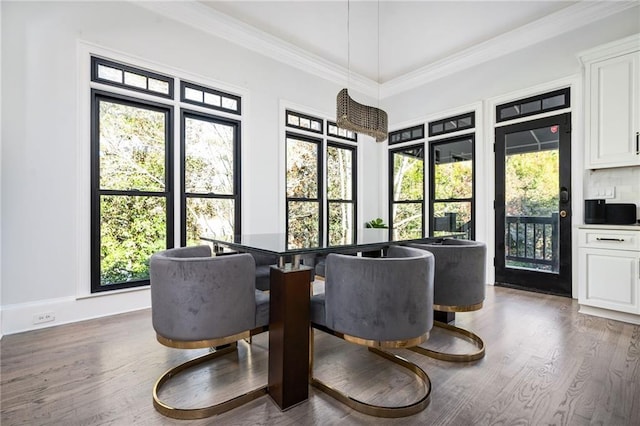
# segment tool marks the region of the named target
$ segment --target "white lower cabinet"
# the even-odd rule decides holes
[[[634,317],[617,317],[615,313],[622,313],[638,315],[637,319],[640,323],[640,232],[602,229],[579,229],[579,250],[578,254],[579,270],[579,289],[578,300],[581,307],[593,307],[611,311],[610,318],[634,321]],[[599,316],[608,316],[605,311],[601,311]],[[585,308],[584,313],[594,313]]]

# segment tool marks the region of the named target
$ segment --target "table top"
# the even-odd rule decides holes
[[[284,234],[247,234],[231,236],[201,236],[202,240],[225,246],[238,251],[251,251],[282,256],[310,254],[324,254],[332,252],[340,252],[344,253],[371,250],[376,250],[391,244],[399,244],[411,242],[427,242],[437,240],[436,238],[415,238],[399,240],[390,240],[389,229],[375,228],[366,228],[358,231],[358,242],[345,245],[325,245],[310,247],[290,247]]]

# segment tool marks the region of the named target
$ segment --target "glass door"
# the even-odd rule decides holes
[[[570,113],[496,128],[495,144],[496,176],[495,200],[496,242],[495,264],[496,284],[516,287],[560,295],[571,296],[571,221],[570,198],[571,191],[570,126]]]

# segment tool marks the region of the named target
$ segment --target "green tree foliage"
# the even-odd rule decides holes
[[[287,138],[287,154],[286,189],[288,198],[299,198],[308,199],[308,201],[288,201],[288,244],[290,248],[305,247],[315,247],[319,245],[319,218],[320,210],[318,188],[318,143],[291,138]]]
[[[192,118],[185,118],[185,190],[188,195],[186,206],[187,236],[187,245],[199,244],[201,235],[232,236],[234,232],[235,214],[235,202],[228,198],[212,198],[197,196],[208,194],[219,196],[234,196],[234,164],[235,128],[230,125]]]
[[[558,150],[547,150],[508,155],[505,161],[505,208],[507,216],[526,216],[549,217],[558,212],[559,155]],[[525,228],[523,224],[515,223],[506,229],[506,243],[510,253],[525,257],[535,255],[539,259],[545,258],[542,253],[546,253],[546,259],[552,259],[553,243],[551,239],[553,225],[545,225],[545,233],[539,225],[536,232],[533,227]],[[520,262],[508,261],[509,266],[552,270],[557,271],[558,264],[547,266]],[[528,241],[525,248],[523,241]]]
[[[159,192],[165,191],[165,115],[161,112],[105,101],[100,102],[100,190],[146,191]],[[104,195],[100,197],[100,229],[101,285],[105,285],[148,278],[148,258],[154,252],[166,247],[166,202],[164,196],[153,196]]]
[[[106,190],[151,192],[159,195],[103,195],[100,199],[100,217],[101,284],[106,285],[148,278],[148,258],[155,252],[166,248],[167,235],[165,186],[166,178],[166,116],[163,111],[111,102],[101,101],[100,106],[100,190]],[[186,203],[187,245],[199,244],[199,237],[206,234],[221,235],[233,235],[235,201],[231,198],[234,194],[234,162],[235,130],[233,126],[197,118],[185,117],[185,191],[189,196]],[[205,195],[222,196],[227,198],[212,198]]]
[[[353,151],[335,146],[329,146],[327,149],[327,195],[329,200],[328,207],[329,245],[343,245],[353,243],[354,215],[353,208],[353,204],[348,202],[341,202],[338,200],[349,201],[353,201]]]
[[[505,207],[507,216],[543,216],[547,217],[558,210],[558,201],[559,163],[557,150],[546,150],[506,156],[505,165]]]
[[[436,164],[434,171],[435,177],[434,187],[436,200],[469,199],[473,197],[473,165],[471,160],[447,162]],[[463,201],[449,201],[447,202],[434,202],[433,207],[433,216],[436,218],[446,218],[453,214],[455,218],[455,226],[445,229],[434,229],[433,236],[440,236],[450,235],[454,232],[462,231],[472,218],[471,202]]]
[[[417,201],[414,203],[395,204],[393,211],[393,227],[394,239],[418,238],[422,236],[423,220],[423,212],[422,203],[424,195],[424,157],[422,149],[414,148],[399,152],[393,154],[393,201]]]

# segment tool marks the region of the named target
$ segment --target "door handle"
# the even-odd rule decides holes
[[[560,217],[564,218],[568,215],[567,214],[566,210],[561,210],[559,214],[560,214]]]
[[[569,192],[567,188],[566,187],[562,187],[560,190],[560,202],[565,203],[569,201]]]
[[[636,155],[640,155],[640,132],[636,132]]]

